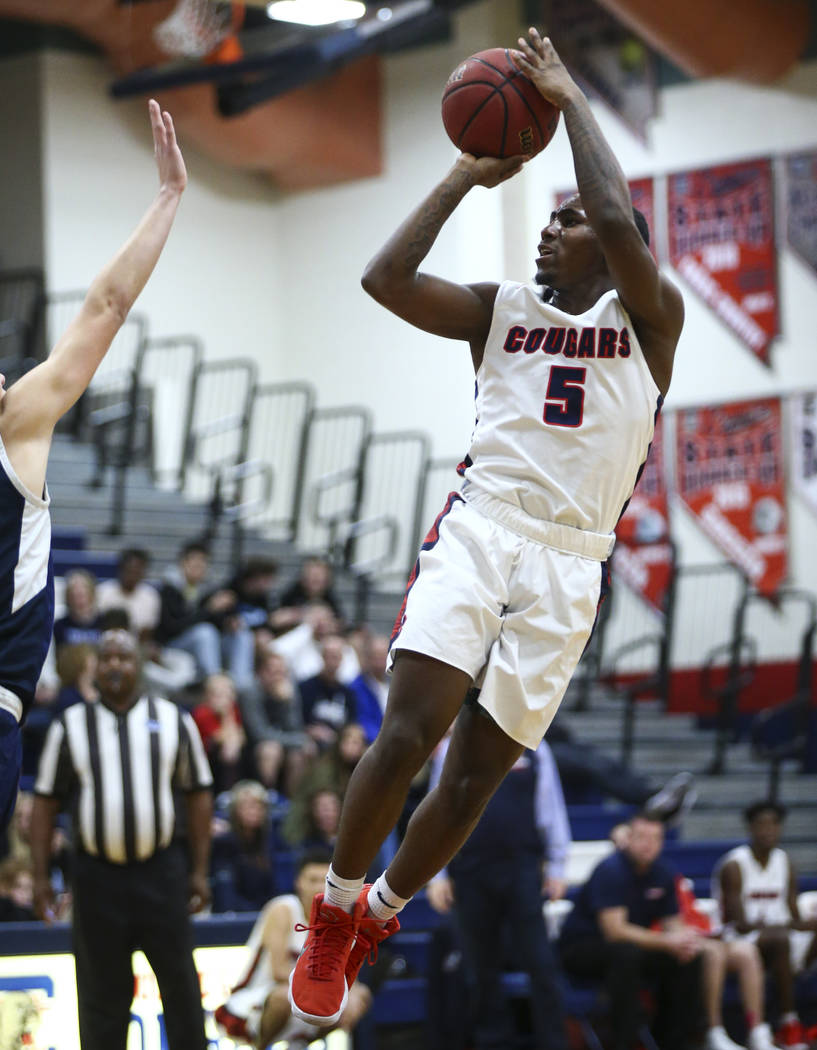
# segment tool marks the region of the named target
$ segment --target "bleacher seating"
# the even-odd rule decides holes
[[[99,581],[116,577],[118,555],[111,552],[90,551],[74,548],[52,548],[52,559],[55,576],[64,576],[72,570],[82,569],[92,574]]]
[[[82,551],[86,549],[87,543],[87,535],[85,530],[80,528],[58,527],[52,527],[51,542],[52,551]]]

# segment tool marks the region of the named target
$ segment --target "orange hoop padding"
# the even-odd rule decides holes
[[[204,57],[204,61],[208,64],[225,64],[235,62],[244,57],[244,53],[237,35],[230,35],[223,40],[214,50]]]
[[[237,34],[243,26],[246,10],[244,3],[237,0],[230,5],[230,22],[231,34],[227,37],[209,54],[205,57],[204,61],[209,64],[224,64],[238,61],[245,56]]]
[[[811,18],[808,0],[664,0],[600,0],[602,5],[637,32],[644,40],[689,73],[698,76],[731,76],[754,82],[771,83],[783,75],[795,64],[808,42]]]

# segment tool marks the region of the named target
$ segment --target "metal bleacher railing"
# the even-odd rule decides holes
[[[690,709],[689,699],[696,698],[703,717],[714,724],[713,753],[706,772],[717,775],[727,772],[729,748],[748,731],[754,757],[769,764],[769,797],[777,797],[782,769],[799,763],[804,772],[816,768],[815,741],[817,730],[813,699],[813,650],[817,619],[817,598],[811,592],[783,587],[772,601],[755,591],[738,569],[727,563],[677,566],[673,557],[672,574],[662,616],[649,609],[619,581],[615,585],[577,679],[578,710],[587,708],[592,687],[599,683],[623,701],[620,744],[621,760],[632,760],[639,698],[657,697],[667,709],[676,700],[680,709]],[[785,668],[783,682],[758,681],[763,654],[768,668],[770,652]],[[749,688],[761,695],[746,703]]]
[[[113,468],[109,532],[122,533],[127,517],[127,478],[132,465],[147,466],[155,483],[210,505],[210,532],[229,526],[232,560],[240,559],[248,527],[306,549],[326,550],[357,582],[355,618],[365,621],[373,587],[401,589],[425,532],[456,482],[455,459],[432,459],[427,435],[413,431],[375,432],[369,410],[360,406],[317,406],[314,388],[307,382],[259,383],[255,363],[247,359],[205,360],[202,344],[192,335],[151,340],[145,318],[131,313],[99,369],[88,392],[63,425],[74,437],[92,440],[97,450],[97,484]],[[606,605],[577,677],[578,707],[588,706],[599,681],[624,700],[620,748],[625,761],[632,753],[639,699],[650,694],[669,706],[674,689],[694,688],[710,707],[717,729],[711,772],[722,772],[734,733],[742,691],[751,684],[758,640],[768,632],[752,630],[747,618],[759,608],[768,609],[733,565],[717,563],[703,566],[675,566],[663,610],[652,610],[620,581]],[[79,308],[84,292],[43,295],[42,273],[33,269],[0,275],[0,366],[13,380],[44,354]],[[802,647],[787,657],[800,668],[795,688],[756,720],[755,754],[769,762],[772,789],[786,760],[802,753],[811,688],[814,597],[800,594],[800,609],[811,608],[805,626],[787,631]]]
[[[0,357],[10,376],[18,372],[20,364],[27,360],[34,361],[42,357],[41,343],[43,334],[42,319],[44,300],[44,278],[42,270],[35,268],[0,272]]]

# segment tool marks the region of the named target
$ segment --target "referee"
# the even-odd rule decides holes
[[[141,948],[155,973],[162,998],[168,1050],[202,1050],[206,1048],[199,981],[192,958],[193,940],[187,911],[198,911],[209,902],[208,869],[212,805],[210,768],[192,718],[171,702],[139,695],[140,664],[136,640],[129,632],[105,631],[100,641],[97,680],[100,702],[69,706],[50,726],[40,761],[31,826],[35,884],[35,909],[41,918],[50,919],[53,895],[48,876],[50,842],[56,816],[66,802],[72,808],[75,855],[73,871],[73,947],[75,956],[81,1044],[84,1050],[125,1050],[134,988],[131,954]],[[174,788],[185,794],[190,859],[174,837]]]

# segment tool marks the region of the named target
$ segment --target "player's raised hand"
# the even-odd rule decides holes
[[[559,57],[549,38],[541,36],[535,27],[530,27],[527,40],[523,37],[518,38],[519,50],[510,52],[512,59],[517,67],[531,80],[545,98],[561,109],[578,89],[576,84]]]
[[[157,102],[151,98],[149,102],[149,112],[154,143],[154,150],[161,188],[179,194],[183,192],[187,183],[187,175],[184,160],[177,142],[172,118],[167,111],[161,111]]]
[[[474,184],[490,188],[494,187],[511,178],[522,169],[525,160],[521,155],[502,159],[488,156],[476,157],[468,153],[462,153],[458,159],[457,166],[460,170],[467,172],[472,179]]]

